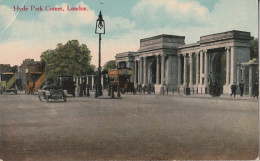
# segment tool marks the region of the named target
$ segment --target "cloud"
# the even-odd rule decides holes
[[[68,4],[64,3],[61,5],[57,5],[54,7],[62,7],[65,11],[63,12],[50,12],[52,11],[47,12],[43,12],[39,17],[44,23],[48,23],[51,24],[50,22],[54,23],[55,24],[60,24],[64,25],[69,24],[73,26],[78,26],[88,24],[90,24],[95,21],[96,15],[95,16],[95,11],[89,8],[88,5],[83,2],[79,2],[75,7],[81,6],[82,8],[83,6],[85,7],[89,10],[85,11],[66,11],[66,10],[67,6],[74,7]]]
[[[3,6],[0,6],[0,23],[1,21],[0,28],[1,33],[0,37],[1,37],[3,33],[7,30],[14,20],[15,20],[16,16],[15,12],[6,6],[5,5],[1,5]]]
[[[14,65],[15,64],[19,64],[26,58],[33,58],[39,60],[40,56],[42,52],[48,49],[54,49],[58,43],[65,43],[69,40],[77,39],[81,43],[86,44],[91,51],[93,56],[92,61],[95,65],[98,57],[97,55],[98,45],[98,36],[94,32],[95,27],[95,23],[97,16],[95,13],[95,11],[88,7],[88,5],[82,2],[81,2],[76,5],[87,6],[88,11],[84,12],[80,12],[76,11],[72,12],[43,12],[38,15],[36,19],[31,20],[16,19],[10,27],[10,34],[8,38],[0,44],[0,47],[5,54],[1,59],[0,63],[4,63],[9,62]],[[110,31],[106,36],[113,35],[113,30],[129,30],[133,28],[135,24],[128,19],[121,17],[106,17],[107,26],[107,30]],[[13,16],[15,16],[13,11],[9,8],[5,6],[0,6],[3,8],[0,12],[1,17],[5,18],[6,24],[8,24],[8,20]],[[107,48],[102,48],[109,52],[109,55],[106,60],[114,59],[114,50],[111,50],[111,46],[114,44],[108,43],[112,45]],[[69,4],[64,3],[60,5],[56,5],[56,7],[61,7],[65,8]],[[124,46],[125,49],[128,46]],[[4,15],[8,15],[5,17]],[[117,42],[113,41],[115,43]]]
[[[158,17],[158,13],[164,11],[168,13],[167,15],[170,15],[173,19],[184,20],[188,18],[194,18],[198,20],[199,20],[208,13],[208,9],[201,5],[197,2],[192,0],[188,1],[172,0],[159,0],[155,1],[147,0],[142,0],[137,3],[137,4],[132,10],[131,12],[133,16],[139,17],[141,15],[146,17],[155,18],[153,17],[161,18],[159,17]]]
[[[219,32],[227,30],[242,30],[251,32],[253,35],[257,36],[258,16],[257,0],[246,1],[242,0],[220,0],[216,5],[214,11],[207,15],[207,22],[211,24],[213,32]]]
[[[209,12],[207,8],[201,5],[196,0],[140,0],[131,10],[132,18],[128,18],[120,16],[110,17],[112,16],[105,16],[106,26],[106,34],[102,36],[102,64],[109,60],[114,59],[115,54],[128,51],[138,51],[140,44],[140,39],[161,34],[168,34],[184,36],[186,44],[198,42],[200,36],[233,30],[241,30],[251,32],[253,36],[257,36],[258,32],[257,4],[256,0],[247,1],[243,0],[221,0],[215,5],[213,10]],[[99,11],[97,13],[86,4],[81,1],[78,5],[89,7],[87,12],[43,12],[38,15],[37,20],[26,20],[16,19],[10,27],[10,37],[3,42],[0,43],[1,55],[0,63],[21,64],[22,60],[26,58],[34,58],[38,61],[42,52],[48,49],[54,49],[57,43],[65,43],[69,40],[77,39],[81,43],[86,44],[91,51],[92,59],[92,63],[97,65],[98,59],[98,36],[94,32],[97,15]],[[2,5],[0,8],[0,27],[8,25],[10,19],[15,18],[15,13],[9,8]],[[56,6],[62,6],[64,7],[68,4],[64,3]]]
[[[135,25],[135,23],[130,21],[131,20],[121,17],[113,17],[105,16],[104,18],[106,23],[107,29],[107,30],[122,29],[133,29]]]
[[[252,35],[257,36],[257,0],[248,1],[242,0],[219,0],[219,2],[215,4],[214,8],[210,13],[208,9],[201,5],[197,1],[191,0],[160,0],[154,1],[144,0],[140,0],[131,10],[132,15],[136,18],[136,29],[141,30],[145,28],[146,30],[143,32],[147,32],[152,30],[156,31],[160,31],[160,29],[165,29],[161,34],[166,33],[164,34],[172,33],[178,35],[186,36],[186,43],[194,43],[199,40],[200,36],[233,30],[237,30],[248,31],[252,33]]]

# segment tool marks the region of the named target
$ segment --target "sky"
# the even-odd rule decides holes
[[[92,58],[91,63],[97,66],[98,62],[98,36],[95,32],[95,23],[101,10],[105,21],[106,34],[102,35],[101,50],[101,65],[110,60],[114,60],[117,53],[132,51],[138,51],[141,39],[162,34],[167,34],[185,36],[185,44],[195,43],[199,40],[201,36],[234,30],[246,31],[251,32],[252,37],[258,37],[258,4],[257,0],[0,0],[0,64],[20,65],[24,59],[29,58],[39,60],[41,53],[49,49],[55,49],[58,43],[64,44],[70,40],[78,40],[82,44],[86,44],[91,52]],[[71,7],[86,7],[88,11],[67,11],[67,4]],[[62,7],[65,11],[58,12],[44,10],[46,6],[55,7]],[[22,8],[24,6],[28,8],[28,11],[14,11],[14,7],[18,7]],[[31,6],[42,7],[43,11],[31,11]]]

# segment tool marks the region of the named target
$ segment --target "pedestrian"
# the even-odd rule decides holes
[[[151,84],[149,83],[147,91],[147,94],[151,94],[152,88]]]
[[[242,98],[244,91],[244,84],[242,79],[240,83],[239,82],[240,91],[240,95]]]
[[[152,90],[155,95],[155,87],[153,83],[152,85]]]
[[[236,95],[236,92],[237,88],[235,84],[234,84],[232,85],[231,86],[231,95],[230,96],[234,95],[234,99]]]
[[[220,83],[218,80],[216,83],[216,96],[218,96],[219,98],[221,90]]]
[[[86,83],[87,82],[83,81],[82,86],[83,90],[82,88],[83,92],[83,95],[86,95]]]
[[[209,92],[212,98],[214,96],[213,83],[214,82],[210,81],[209,86]]]
[[[31,94],[35,93],[34,92],[35,84],[35,79],[33,82],[33,85],[30,89]]]
[[[256,96],[258,100],[259,90],[259,86],[257,81],[255,81],[255,83],[253,87],[253,95],[254,99]]]
[[[139,84],[139,93],[142,93],[142,84]]]

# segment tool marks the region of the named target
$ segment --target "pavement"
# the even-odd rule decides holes
[[[68,97],[66,104],[62,101],[53,101],[49,103],[45,101],[39,101],[36,95],[26,95],[22,92],[17,95],[7,94],[0,96],[0,158],[6,161],[71,161],[75,160],[79,161],[88,160],[251,160],[256,159],[259,153],[259,107],[258,99],[254,99],[249,97],[238,97],[234,98],[223,95],[218,98],[212,98],[208,95],[197,95],[183,96],[168,94],[170,95],[146,95],[140,94],[134,95],[127,93],[116,99],[111,99],[105,91],[103,96],[99,98],[94,98],[94,92],[91,92],[91,97]]]
[[[246,95],[240,96],[239,94],[234,97],[235,96],[231,96],[228,94],[223,94],[218,97],[213,97],[208,94],[194,94],[188,95],[169,92],[167,95],[166,93],[163,95],[158,93],[154,94],[155,93],[149,94],[138,93],[135,95],[147,95],[145,96],[154,95],[168,97],[174,97],[193,98],[210,99],[230,100],[246,100],[255,101],[259,101],[259,99],[255,97],[256,98],[250,97],[252,96]],[[101,97],[100,95],[99,98],[111,98],[111,96],[108,96],[108,95],[107,91],[104,91],[104,93]],[[90,91],[90,97],[94,97],[95,96],[95,92],[94,91]],[[124,95],[132,95],[132,93],[126,93],[124,94],[120,94],[121,97],[124,97]],[[117,94],[117,92],[114,93],[115,97],[114,99],[118,99]],[[87,96],[82,96],[85,97]]]

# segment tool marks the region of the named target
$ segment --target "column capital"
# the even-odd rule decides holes
[[[225,47],[225,50],[230,50],[231,48],[232,47],[229,46]]]
[[[203,52],[206,53],[207,53],[207,49],[204,49]]]

